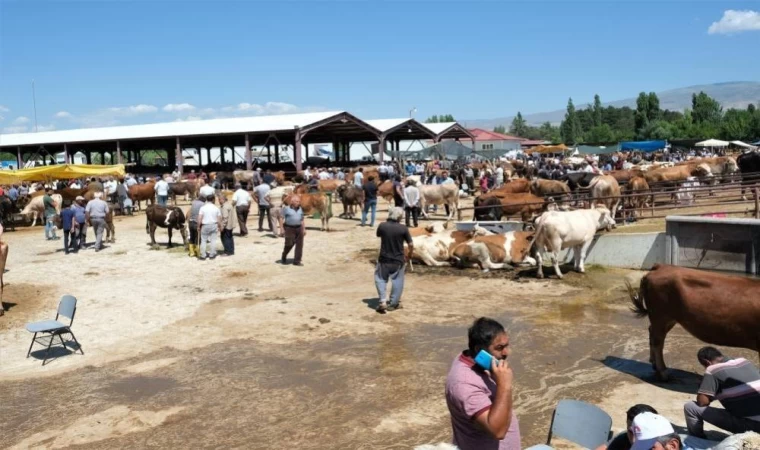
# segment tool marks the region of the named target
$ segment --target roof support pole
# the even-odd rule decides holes
[[[116,155],[117,153],[116,161],[117,159],[117,164],[121,164],[123,163],[122,154],[120,143],[121,142],[117,140],[116,145]]]
[[[252,170],[252,154],[250,141],[249,134],[245,133],[245,154],[246,170]]]
[[[294,154],[296,165],[296,171],[299,172],[302,170],[302,145],[301,141],[302,137],[300,127],[296,127],[295,134]]]
[[[66,143],[65,142],[63,146],[64,148],[64,160],[65,164],[70,164],[71,162],[69,153],[68,148]]]
[[[275,144],[274,146],[275,156],[275,164],[280,164],[280,146],[279,144]]]
[[[379,139],[378,147],[379,155],[379,159],[378,157],[379,162],[383,162],[384,158],[384,154],[386,149],[385,136],[380,134]]]
[[[23,168],[24,162],[21,149],[21,146],[18,146],[17,149],[17,169],[19,169]]]
[[[268,164],[271,164],[272,162],[271,146],[268,142],[266,145],[267,151],[267,160]]]
[[[181,177],[183,173],[183,158],[181,144],[179,136],[177,136],[176,139],[175,157],[178,173],[179,173]]]

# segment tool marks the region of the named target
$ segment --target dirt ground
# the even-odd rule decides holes
[[[511,361],[516,377],[515,402],[525,447],[545,441],[554,405],[562,398],[582,399],[603,407],[613,418],[616,430],[624,426],[624,411],[635,402],[650,403],[676,423],[683,425],[682,404],[695,396],[700,371],[694,355],[702,344],[677,327],[668,338],[665,356],[675,378],[671,384],[655,383],[648,362],[647,322],[630,314],[624,280],[636,281],[644,273],[591,267],[586,275],[571,273],[565,279],[534,280],[531,273],[422,268],[407,274],[403,310],[377,315],[372,262],[379,244],[373,229],[357,227],[357,221],[331,219],[332,232],[319,232],[318,221],[309,219],[303,267],[277,265],[283,241],[255,230],[255,215],[249,219],[250,238],[236,238],[236,256],[201,262],[189,258],[181,248],[150,250],[143,215],[116,219],[117,242],[98,254],[91,250],[64,256],[61,241],[45,242],[42,227],[4,233],[10,247],[3,300],[8,312],[0,320],[0,422],[3,448],[214,448],[389,449],[451,440],[451,430],[442,388],[451,362],[466,345],[466,329],[474,318],[487,314],[508,326],[514,350]],[[62,294],[73,294],[80,300],[73,327],[85,355],[57,348],[50,363],[41,367],[44,347],[36,347],[29,359],[25,357],[32,336],[23,328],[27,322],[52,318]],[[166,243],[166,231],[157,231],[158,242]],[[755,358],[752,353],[730,350],[732,354]]]

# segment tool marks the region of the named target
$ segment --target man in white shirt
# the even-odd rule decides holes
[[[200,241],[200,260],[205,260],[207,255],[206,249],[207,241],[210,248],[208,254],[209,259],[214,259],[217,254],[216,249],[217,241],[217,237],[221,232],[221,212],[218,207],[214,204],[214,195],[206,197],[206,202],[199,212],[198,221]]]
[[[501,187],[504,183],[504,171],[503,167],[499,166],[496,170],[496,188],[497,188]]]
[[[109,177],[105,183],[104,188],[107,198],[109,198],[112,203],[115,203],[115,197],[117,185],[116,181],[113,177]]]
[[[258,231],[263,233],[263,224],[264,216],[267,215],[267,222],[269,225],[269,231],[273,232],[271,212],[270,185],[263,183],[254,188],[254,199],[259,206],[258,213],[259,217],[258,222]]]
[[[199,181],[200,185],[199,194],[205,197],[212,196],[212,198],[215,194],[215,189],[211,186],[207,184],[204,180]]]
[[[232,203],[236,210],[241,237],[245,237],[248,235],[247,224],[247,219],[250,211],[252,199],[250,195],[246,190],[242,189],[242,185],[236,182],[235,187],[236,190],[232,197]]]
[[[310,166],[306,166],[308,167],[303,171],[303,175],[304,181],[306,181],[308,182],[312,175],[311,174]]]
[[[128,190],[131,186],[138,184],[137,183],[137,182],[132,174],[127,174],[125,180],[125,184]]]
[[[326,180],[330,179],[330,175],[326,170],[322,169],[321,169],[319,173],[319,180]]]
[[[403,192],[405,216],[405,223],[408,228],[410,225],[410,215],[413,220],[414,227],[418,227],[418,219],[420,211],[420,194],[419,190],[416,186],[416,182],[413,180],[407,180],[405,188]]]
[[[157,197],[157,203],[166,207],[168,198],[169,184],[163,179],[159,179],[155,184],[154,189],[156,193]]]
[[[363,186],[363,177],[364,179],[363,172],[363,168],[359,168],[354,174],[354,180],[353,178],[354,185],[360,188],[364,187]]]
[[[338,170],[336,174],[335,179],[340,180],[345,180],[345,174],[342,170]]]

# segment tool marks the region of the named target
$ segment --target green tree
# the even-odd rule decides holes
[[[636,104],[635,121],[635,129],[637,132],[645,127],[648,123],[649,99],[648,95],[644,92],[640,92],[637,98]]]
[[[700,124],[707,123],[716,126],[720,123],[722,116],[722,108],[718,102],[703,92],[698,93],[700,94],[693,94],[692,99],[692,116],[694,124]]]
[[[499,126],[494,127],[493,131],[496,133],[504,134],[506,133],[506,129],[505,126],[501,125],[497,125]]]
[[[730,109],[725,112],[721,122],[721,138],[728,140],[751,140],[753,137],[753,132],[752,128],[753,124],[753,115],[747,110]]]
[[[581,137],[582,132],[575,108],[571,97],[568,101],[565,118],[560,127],[562,141],[566,144],[572,145],[576,145],[582,136]]]
[[[606,124],[601,125],[592,127],[591,129],[584,133],[584,142],[591,144],[599,144],[612,143],[616,141],[615,134],[610,126]]]
[[[542,124],[539,128],[539,135],[538,139],[549,141],[553,143],[561,143],[561,135],[559,127],[553,125],[547,121]]]
[[[525,137],[527,130],[527,123],[524,119],[519,111],[518,111],[516,116],[513,119],[509,131],[510,134],[520,137]]]
[[[647,140],[665,140],[674,138],[671,124],[662,120],[654,120],[646,124],[645,127],[639,130],[636,135],[636,139]]]
[[[433,115],[425,120],[425,123],[439,123],[439,119],[437,115]]]
[[[658,96],[653,92],[648,93],[647,110],[647,117],[648,121],[652,121],[659,120],[661,116],[660,104]]]
[[[438,123],[451,122],[455,122],[454,116],[450,114],[445,114],[447,115],[434,115],[430,117],[425,120],[425,123]]]
[[[593,122],[595,127],[598,127],[602,125],[603,110],[599,94],[595,94],[594,99],[593,112],[593,116],[594,120]]]

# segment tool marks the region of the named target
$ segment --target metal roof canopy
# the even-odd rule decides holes
[[[436,134],[435,140],[437,142],[443,139],[471,139],[474,143],[475,136],[465,128],[456,122],[446,122],[444,123],[425,123],[424,126],[432,131]]]

